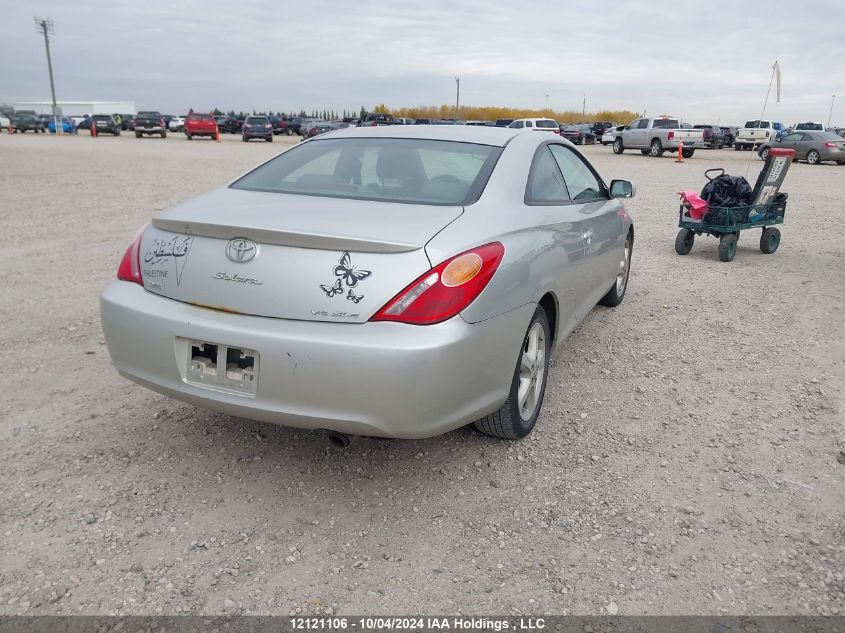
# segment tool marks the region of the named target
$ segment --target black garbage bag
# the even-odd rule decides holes
[[[708,201],[710,207],[734,207],[751,204],[753,197],[753,189],[744,177],[737,177],[724,174],[707,182],[701,192],[701,197]]]

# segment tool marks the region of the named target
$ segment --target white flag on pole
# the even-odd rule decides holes
[[[776,61],[772,67],[774,71],[775,75],[776,87],[776,102],[779,103],[781,95],[781,71],[779,63]]]

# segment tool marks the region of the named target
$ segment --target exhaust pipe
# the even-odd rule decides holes
[[[335,431],[327,431],[327,437],[330,445],[339,449],[345,449],[351,444],[352,438],[350,435]]]

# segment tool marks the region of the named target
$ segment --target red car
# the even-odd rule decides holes
[[[206,113],[197,113],[191,112],[186,118],[184,128],[187,140],[191,140],[195,136],[207,136],[213,139],[216,135],[218,130],[216,121],[213,115]]]

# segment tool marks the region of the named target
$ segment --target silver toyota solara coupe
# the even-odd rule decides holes
[[[630,181],[611,181],[609,188],[576,148],[559,137],[526,130],[455,126],[394,126],[350,129],[319,136],[279,155],[226,186],[166,210],[141,229],[124,254],[116,279],[101,292],[101,320],[112,362],[123,376],[165,395],[226,414],[297,427],[329,430],[342,439],[354,435],[415,438],[437,435],[473,422],[481,432],[514,440],[530,433],[541,411],[551,352],[598,303],[614,307],[624,299],[635,231],[620,198],[634,196]]]

